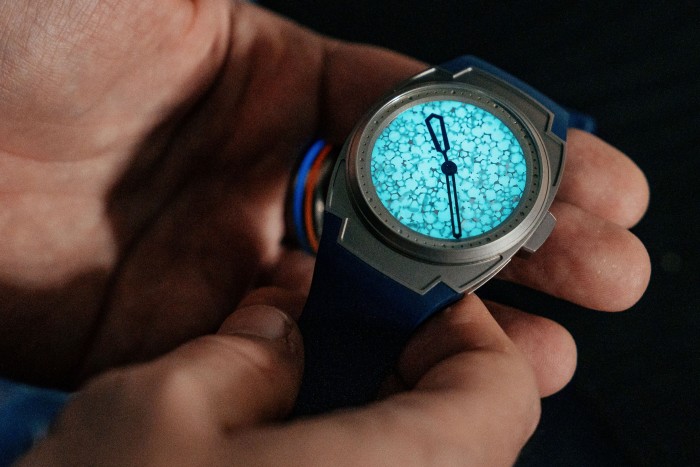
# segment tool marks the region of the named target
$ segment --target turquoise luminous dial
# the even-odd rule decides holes
[[[493,113],[471,103],[454,100],[435,100],[409,106],[396,115],[379,134],[372,147],[369,170],[377,197],[392,216],[404,226],[418,233],[435,239],[456,241],[473,239],[497,229],[517,210],[528,182],[528,166],[521,144],[509,127]]]

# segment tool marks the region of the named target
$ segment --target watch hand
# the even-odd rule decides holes
[[[445,175],[447,187],[450,212],[452,231],[452,233],[455,238],[459,238],[462,236],[461,221],[461,217],[459,207],[455,174],[457,169],[455,164],[451,161],[448,161],[442,164],[442,170]]]
[[[447,152],[450,148],[443,116],[432,113],[425,120],[435,149],[443,155],[444,162],[441,166],[441,171],[445,174],[448,196],[448,201],[450,212],[450,216],[453,238],[458,238],[462,237],[461,220],[457,192],[458,194],[455,175],[457,171],[457,165],[448,159]],[[438,120],[442,139],[443,147],[431,123],[434,120]]]
[[[442,154],[446,162],[449,161],[447,156],[447,152],[450,148],[443,116],[432,113],[424,120],[427,126],[433,142],[435,149]],[[442,147],[440,142],[435,131],[432,126],[431,121],[433,120],[438,120],[443,144],[444,142],[444,148]]]

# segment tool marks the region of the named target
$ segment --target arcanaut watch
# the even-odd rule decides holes
[[[294,415],[312,414],[372,401],[413,331],[433,314],[490,280],[518,251],[533,252],[546,240],[556,222],[549,210],[560,182],[565,163],[565,135],[570,125],[592,130],[592,119],[570,113],[525,83],[476,57],[464,56],[427,70],[401,84],[367,113],[352,132],[339,154],[323,142],[316,142],[302,158],[290,189],[289,217],[297,240],[305,249],[318,252],[310,295],[299,322],[305,344],[305,371]]]

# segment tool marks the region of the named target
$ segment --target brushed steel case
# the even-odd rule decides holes
[[[565,143],[550,130],[554,114],[533,98],[506,82],[476,67],[471,67],[453,74],[436,67],[428,70],[403,83],[378,103],[357,125],[341,151],[332,176],[326,206],[328,211],[342,219],[342,227],[337,241],[345,248],[367,263],[408,288],[422,294],[441,281],[458,292],[472,292],[502,269],[520,249],[531,254],[542,244],[554,227],[555,219],[548,211],[558,188],[565,161]],[[373,202],[364,171],[368,147],[371,153],[372,142],[390,118],[418,99],[431,95],[442,97],[458,97],[468,102],[483,100],[483,107],[491,104],[511,119],[505,123],[519,131],[518,139],[533,151],[539,165],[537,189],[529,203],[517,208],[515,222],[476,238],[462,241],[440,241],[412,232],[402,231],[399,221],[376,214],[382,210]],[[535,181],[528,178],[526,191],[530,190]]]

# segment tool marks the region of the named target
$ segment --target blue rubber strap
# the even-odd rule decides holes
[[[423,295],[414,292],[373,268],[349,252],[337,242],[342,220],[326,211],[310,295],[298,324],[304,337],[305,357],[305,372],[294,416],[320,413],[336,408],[360,405],[376,398],[380,385],[395,364],[408,339],[418,326],[435,312],[458,300],[463,295],[440,283]]]
[[[591,117],[577,112],[571,112],[556,103],[548,97],[531,86],[497,67],[477,57],[469,55],[465,55],[444,63],[439,67],[453,73],[472,67],[479,68],[499,78],[534,98],[552,112],[554,116],[551,126],[552,132],[564,141],[566,141],[566,137],[567,129],[572,127],[581,129],[590,132],[594,132],[596,128],[595,120]]]

